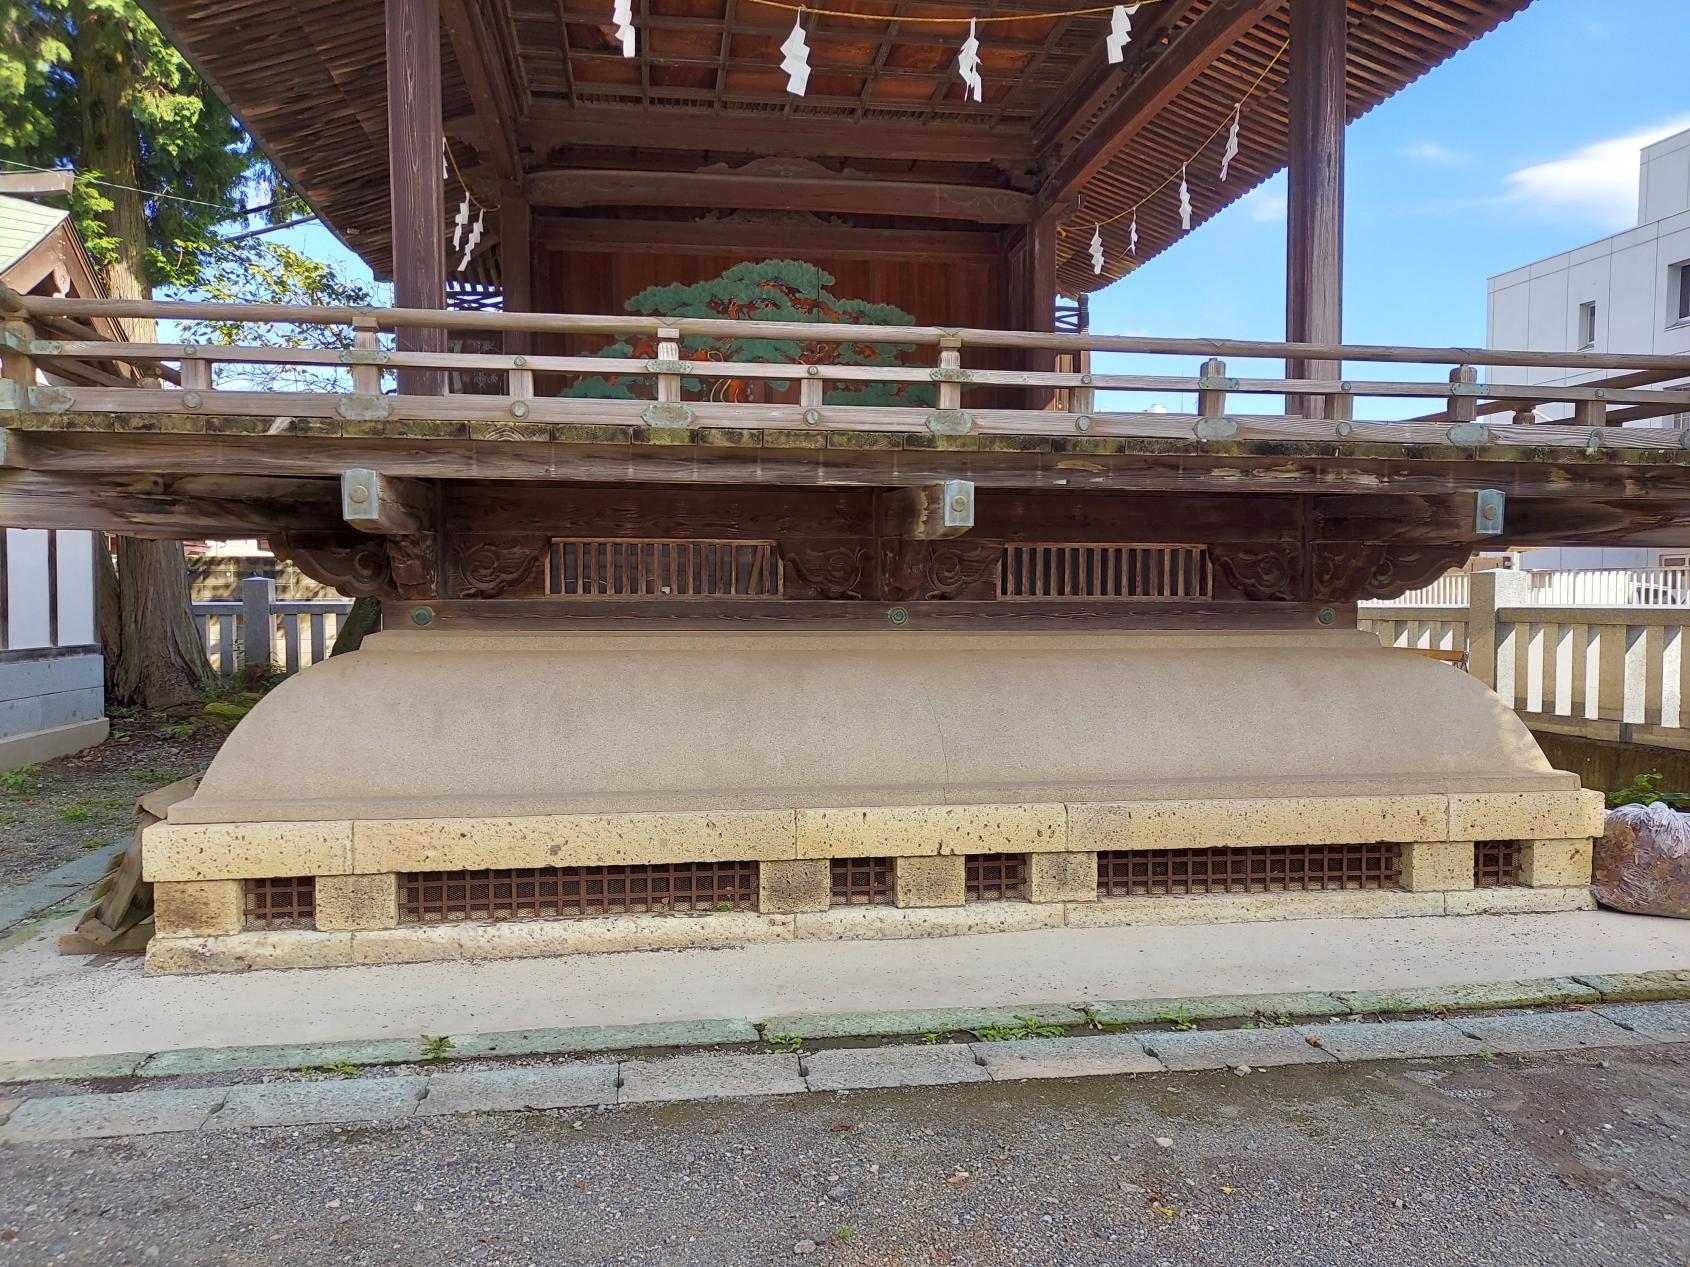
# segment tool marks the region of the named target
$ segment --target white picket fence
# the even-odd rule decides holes
[[[1434,585],[1401,599],[1360,604],[1358,625],[1377,633],[1384,645],[1458,659],[1465,669],[1494,689],[1535,726],[1606,738],[1648,738],[1690,748],[1690,609],[1683,572],[1669,569],[1617,569],[1605,576],[1593,573],[1538,574],[1514,571],[1480,571],[1467,577],[1467,603],[1446,602],[1450,591]],[[1565,578],[1539,582],[1539,575]]]
[[[276,600],[272,579],[252,576],[242,582],[242,600],[194,602],[192,608],[212,669],[219,674],[231,674],[241,667],[263,663],[284,669],[289,675],[327,658],[341,623],[353,605],[347,600]]]

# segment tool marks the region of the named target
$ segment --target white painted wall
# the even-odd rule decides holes
[[[1690,355],[1690,320],[1677,317],[1677,269],[1690,264],[1690,129],[1643,149],[1640,160],[1638,226],[1607,238],[1491,277],[1488,284],[1487,346],[1545,352],[1579,351],[1579,308],[1586,302],[1596,303],[1595,351]],[[1522,568],[1650,567],[1664,554],[1684,554],[1689,541],[1673,549],[1584,547],[1529,552],[1521,557]],[[1550,369],[1500,368],[1490,371],[1489,381],[1566,385],[1606,376],[1602,371],[1573,372]],[[1690,413],[1626,424],[1630,426],[1690,426]],[[1537,411],[1544,422],[1570,416],[1570,407],[1545,405]]]
[[[0,528],[4,546],[0,583],[4,586],[7,619],[0,643],[0,769],[82,748],[104,736],[103,666],[99,652],[89,650],[98,640],[94,602],[94,533]],[[50,565],[57,586],[49,583]]]

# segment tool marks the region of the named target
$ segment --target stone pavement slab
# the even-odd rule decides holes
[[[1375,1023],[1355,1022],[1322,1025],[1310,1024],[1297,1027],[1301,1033],[1319,1038],[1322,1048],[1339,1060],[1350,1061],[1474,1055],[1483,1050],[1483,1045],[1443,1020],[1405,1020]]]
[[[993,1080],[1082,1077],[1165,1072],[1165,1065],[1146,1053],[1137,1036],[1128,1034],[1105,1034],[1061,1039],[1029,1039],[975,1044],[973,1050]]]
[[[1024,1020],[1067,1027],[1083,1025],[1085,1018],[1078,1010],[1065,1006],[1028,1006],[1020,1007],[916,1009],[775,1016],[763,1020],[762,1029],[766,1035],[785,1035],[810,1039],[849,1037],[876,1037],[975,1032],[993,1026],[1012,1026]]]
[[[755,1026],[747,1020],[697,1020],[643,1024],[520,1030],[454,1035],[453,1057],[458,1059],[503,1056],[637,1050],[654,1048],[726,1046],[757,1043],[760,1036]]]
[[[9,1098],[0,1098],[0,1126],[4,1125],[12,1115],[25,1101],[21,1099]]]
[[[1338,996],[1350,1010],[1360,1013],[1406,1013],[1474,1009],[1595,1001],[1600,997],[1595,989],[1570,976],[1562,976],[1461,985],[1450,985],[1380,990],[1338,991]]]
[[[428,1080],[414,1075],[337,1081],[259,1084],[229,1088],[223,1109],[205,1124],[207,1129],[285,1126],[356,1121],[381,1121],[411,1117]]]
[[[1309,1043],[1301,1032],[1288,1028],[1251,1030],[1192,1031],[1168,1033],[1147,1033],[1139,1035],[1147,1052],[1157,1057],[1171,1070],[1200,1070],[1244,1066],[1272,1066],[1330,1061],[1334,1058],[1321,1048]]]
[[[0,929],[5,929],[39,912],[49,909],[87,889],[102,877],[108,865],[113,849],[102,849],[76,858],[35,879],[0,893]]]
[[[424,1059],[423,1045],[418,1037],[386,1040],[353,1041],[308,1045],[269,1045],[220,1048],[186,1048],[157,1053],[144,1059],[135,1072],[144,1077],[164,1077],[245,1070],[290,1070],[341,1063],[362,1064],[407,1063]]]
[[[499,1112],[615,1104],[618,1096],[618,1066],[612,1062],[602,1064],[437,1073],[428,1078],[428,1094],[416,1107],[415,1116],[432,1116],[468,1112]]]
[[[26,1143],[68,1139],[131,1136],[196,1130],[225,1102],[225,1089],[171,1090],[33,1098],[17,1109],[0,1129],[0,1143]]]
[[[1088,1003],[1086,1008],[1098,1022],[1109,1024],[1148,1024],[1173,1016],[1193,1020],[1224,1019],[1257,1015],[1298,1017],[1342,1015],[1350,1011],[1335,994],[1322,992],[1291,992],[1287,993],[1238,994],[1157,999],[1145,999]]]
[[[1577,974],[1576,979],[1598,991],[1605,1000],[1636,1001],[1690,998],[1690,970],[1670,969],[1650,972],[1599,974]]]
[[[1623,1028],[1595,1012],[1572,1011],[1488,1016],[1462,1016],[1451,1021],[1457,1028],[1477,1039],[1487,1050],[1504,1053],[1546,1052],[1586,1047],[1608,1047],[1645,1044],[1651,1039]]]
[[[1657,1002],[1604,1004],[1591,1010],[1629,1029],[1653,1039],[1664,1042],[1690,1041],[1690,1002]]]
[[[622,1103],[721,1098],[797,1093],[806,1090],[797,1055],[696,1053],[662,1059],[624,1062],[620,1068],[622,1083],[617,1100]]]
[[[952,1084],[989,1081],[989,1074],[976,1062],[971,1044],[930,1045],[923,1044],[876,1048],[836,1049],[806,1054],[807,1083],[812,1091],[829,1091]]]
[[[147,1058],[146,1053],[117,1053],[115,1054],[0,1062],[0,1084],[49,1080],[80,1081],[88,1079],[130,1077]]]

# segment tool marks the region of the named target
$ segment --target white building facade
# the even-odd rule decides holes
[[[1489,279],[1487,338],[1489,347],[1551,352],[1586,350],[1690,356],[1690,129],[1651,145],[1641,152],[1637,227]],[[1529,551],[1521,557],[1520,566],[1533,569],[1639,568],[1690,563],[1689,538],[1681,549],[1582,547]],[[1600,375],[1543,370],[1507,369],[1509,381],[1562,384],[1578,383]],[[1690,425],[1690,413],[1625,425]],[[1537,413],[1544,422],[1569,415],[1566,406],[1542,406]]]

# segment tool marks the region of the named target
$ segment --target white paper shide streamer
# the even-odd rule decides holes
[[[464,244],[462,254],[455,271],[461,273],[465,271],[483,234],[485,213],[485,208],[479,210],[468,237]]]
[[[965,97],[978,103],[983,101],[983,82],[980,72],[979,45],[976,32],[977,21],[971,17],[968,37],[961,46],[957,60],[959,73],[967,86]]]
[[[1112,64],[1120,64],[1123,59],[1125,45],[1131,41],[1131,15],[1135,14],[1140,6],[1138,2],[1129,5],[1119,4],[1115,5],[1111,14],[1110,27],[1105,39],[1107,61]]]
[[[1222,182],[1227,181],[1230,164],[1238,155],[1241,114],[1241,106],[1235,107],[1219,171],[1219,177]]]
[[[633,22],[633,0],[615,0],[613,14],[615,33],[621,44],[622,54],[626,59],[636,57],[636,37]]]
[[[1090,242],[1090,253],[1094,274],[1101,274],[1104,266],[1105,257],[1100,225],[1094,225],[1094,233]]]
[[[1189,231],[1191,227],[1192,206],[1186,173],[1186,166],[1182,165],[1179,190],[1179,210],[1183,230]]]
[[[808,59],[809,49],[802,23],[803,12],[801,9],[791,32],[780,47],[783,54],[781,67],[787,74],[787,93],[803,97],[806,92],[810,69]]]
[[[1138,243],[1139,239],[1135,207],[1130,221],[1128,238],[1129,246],[1129,254],[1136,257]]]
[[[467,191],[461,200],[456,212],[453,225],[452,246],[454,250],[460,250],[464,231],[469,221],[471,203]]]

